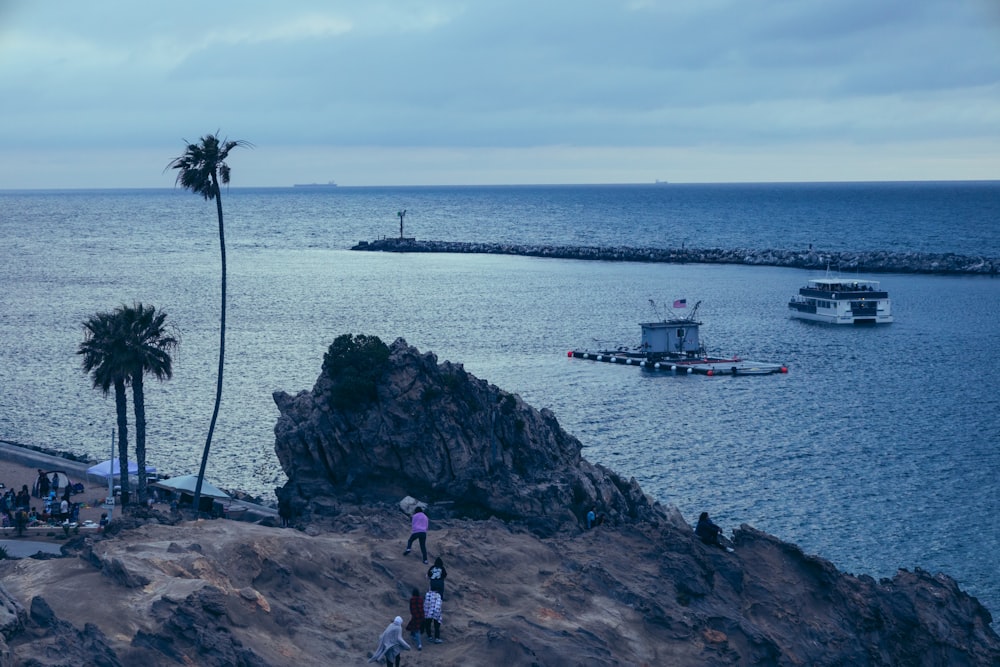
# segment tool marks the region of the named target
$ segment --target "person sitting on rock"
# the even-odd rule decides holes
[[[723,531],[720,527],[712,522],[707,512],[702,512],[699,517],[695,532],[701,541],[707,545],[716,546],[731,552],[731,549],[724,544],[722,540]]]

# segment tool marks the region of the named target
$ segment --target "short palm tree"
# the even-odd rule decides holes
[[[128,368],[132,389],[136,436],[136,460],[138,469],[137,496],[140,503],[145,503],[147,496],[146,459],[146,427],[144,385],[144,374],[149,373],[161,381],[172,378],[172,362],[170,351],[176,348],[179,342],[165,324],[167,314],[152,307],[138,303],[131,307],[123,306],[116,311],[120,321],[120,329],[124,336],[124,366]]]
[[[126,362],[124,338],[120,330],[121,322],[115,313],[96,313],[83,323],[85,331],[84,340],[78,347],[77,354],[83,355],[83,370],[91,374],[93,387],[101,390],[106,397],[113,386],[116,406],[120,473],[120,481],[123,501],[129,498],[128,459],[128,438],[126,385],[129,380],[129,369]]]
[[[227,273],[223,213],[220,184],[228,184],[230,180],[230,168],[226,161],[231,150],[237,147],[252,147],[251,143],[244,141],[220,140],[217,133],[203,136],[199,143],[188,143],[184,154],[172,160],[167,168],[178,169],[176,182],[184,188],[201,195],[206,200],[216,200],[221,258],[221,295],[219,355],[215,403],[203,452],[194,497],[195,512],[199,511],[201,492],[212,439],[220,407],[222,391],[225,347]]]

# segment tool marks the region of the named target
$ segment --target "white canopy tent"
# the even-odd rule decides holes
[[[121,470],[119,462],[116,458],[115,460],[108,460],[88,468],[87,474],[106,479],[109,477],[116,477],[120,476]],[[128,461],[128,475],[136,475],[138,472],[138,464],[133,461]],[[157,471],[155,467],[147,465],[146,470],[147,475],[154,475]]]
[[[175,492],[182,492],[194,496],[197,480],[197,475],[184,475],[156,481],[151,486]],[[202,497],[222,499],[228,499],[231,497],[227,493],[217,488],[206,480],[203,480],[201,493]]]

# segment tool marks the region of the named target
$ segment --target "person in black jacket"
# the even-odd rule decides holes
[[[719,547],[728,551],[733,551],[724,544],[722,536],[723,531],[720,527],[712,522],[707,512],[702,512],[699,517],[695,532],[701,541],[708,545]]]
[[[444,584],[447,576],[447,572],[443,564],[442,558],[438,557],[429,569],[427,574],[430,584],[430,589],[438,593],[444,598]]]

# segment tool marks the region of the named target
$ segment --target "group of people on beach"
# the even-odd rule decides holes
[[[67,482],[61,500],[57,500],[60,479],[57,472],[50,483],[48,474],[39,469],[39,476],[31,491],[24,484],[18,492],[8,488],[0,497],[0,515],[3,527],[15,527],[18,536],[23,535],[24,528],[52,524],[75,520],[78,516],[80,505],[71,501],[72,488]],[[43,502],[41,512],[32,503],[32,496],[41,498]],[[1,483],[0,489],[6,488]],[[44,479],[45,483],[40,482]]]
[[[419,588],[414,587],[409,601],[410,620],[405,627],[418,651],[422,650],[423,638],[429,643],[444,643],[440,636],[445,581],[447,577],[447,571],[441,557],[437,557],[426,573],[428,589],[422,596]],[[410,650],[412,646],[403,639],[403,618],[397,615],[380,635],[378,645],[367,662],[377,662],[384,660],[387,667],[400,667],[401,651]],[[411,531],[403,555],[407,557],[412,551],[413,542],[418,542],[424,565],[428,564],[426,542],[429,520],[422,506],[417,506],[411,517]]]

